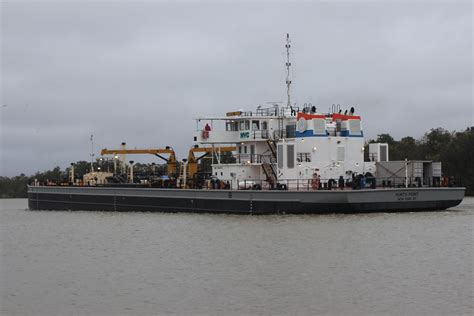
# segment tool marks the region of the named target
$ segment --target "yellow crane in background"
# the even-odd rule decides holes
[[[183,159],[183,163],[181,164],[179,172],[177,170],[177,162],[174,150],[169,147],[153,149],[125,149],[125,143],[122,143],[122,149],[109,149],[105,148],[101,150],[101,155],[112,155],[116,156],[121,155],[121,161],[126,164],[125,157],[126,154],[152,154],[166,161],[167,165],[167,174],[170,179],[174,179],[178,173],[182,180],[184,180],[183,185],[188,188],[190,187],[194,187],[198,171],[198,161],[210,154],[215,155],[219,155],[222,153],[235,151],[238,149],[234,146],[216,147],[194,147],[189,150],[187,160]],[[204,153],[201,157],[196,157],[195,153]],[[166,154],[169,155],[168,158],[162,157]]]
[[[186,187],[193,187],[193,184],[189,185],[189,183],[194,183],[194,181],[198,172],[198,161],[203,158],[209,154],[219,154],[225,152],[230,152],[238,150],[235,146],[227,146],[225,147],[194,147],[189,150],[188,156],[184,169],[182,168],[180,174],[182,178],[186,172],[186,183],[187,181]],[[204,155],[196,158],[195,153],[204,153]]]
[[[126,148],[118,149],[109,149],[105,148],[101,150],[101,155],[122,155],[123,158],[125,154],[151,154],[156,156],[166,161],[167,165],[167,175],[172,179],[176,174],[176,169],[177,165],[176,156],[174,150],[169,147],[164,148],[152,149],[124,149]],[[168,158],[162,157],[163,153],[169,155]]]

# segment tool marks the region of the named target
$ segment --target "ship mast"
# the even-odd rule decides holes
[[[91,172],[94,172],[93,162],[94,156],[94,148],[93,135],[92,133],[90,137],[91,147],[91,151],[90,155],[91,159]]]
[[[287,33],[286,43],[285,48],[286,46],[286,51],[287,59],[286,63],[287,75],[286,79],[287,91],[287,107],[291,107],[290,88],[292,82],[290,79],[290,65],[291,67],[290,58],[290,49],[291,45],[290,44],[291,42],[289,37],[289,33]]]

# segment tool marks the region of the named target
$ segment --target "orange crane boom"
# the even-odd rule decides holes
[[[193,179],[196,175],[198,172],[198,161],[209,153],[213,153],[226,152],[236,151],[238,149],[234,146],[228,146],[226,147],[195,147],[190,149],[188,154],[187,169],[187,178],[189,179]],[[197,152],[204,153],[206,154],[198,158],[195,157],[194,153],[199,153]]]
[[[107,155],[130,154],[152,154],[166,161],[167,163],[167,174],[170,178],[175,176],[176,172],[176,156],[174,150],[169,148],[147,149],[109,149],[105,148],[101,150],[101,155]],[[160,154],[168,154],[169,156],[167,159]]]
[[[112,154],[155,154],[153,155],[160,154],[169,154],[174,155],[174,151],[171,149],[109,149],[105,148],[101,150],[101,155]]]

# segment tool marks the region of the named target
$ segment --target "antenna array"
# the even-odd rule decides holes
[[[287,98],[288,96],[287,103],[287,107],[291,107],[290,88],[292,82],[290,79],[290,68],[291,64],[290,59],[290,51],[291,43],[288,32],[287,34],[286,43],[285,48],[286,46],[287,59],[286,63],[287,73],[286,81],[287,89]]]

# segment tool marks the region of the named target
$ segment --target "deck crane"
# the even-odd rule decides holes
[[[166,161],[167,165],[167,174],[169,178],[174,178],[176,174],[176,168],[177,164],[176,157],[174,150],[167,146],[167,147],[163,148],[153,149],[124,149],[126,148],[118,149],[109,149],[105,148],[101,150],[101,155],[111,155],[140,154],[151,154],[156,156]],[[167,159],[163,156],[161,156],[165,154],[169,155]]]
[[[180,174],[182,178],[185,178],[183,183],[189,182],[189,181],[193,183],[198,172],[198,161],[203,158],[210,154],[217,154],[225,152],[230,152],[238,150],[235,146],[226,146],[224,147],[194,147],[189,150],[187,160],[181,170]],[[198,157],[195,156],[195,153],[204,153],[202,156]],[[188,183],[185,187],[189,187]]]

